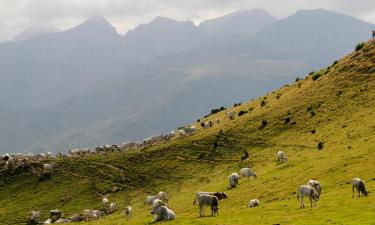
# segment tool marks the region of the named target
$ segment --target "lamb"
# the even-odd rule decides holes
[[[260,203],[258,199],[253,199],[249,201],[248,206],[250,208],[256,207],[259,206]]]
[[[304,200],[303,202],[304,196],[308,196],[311,204],[311,207],[313,207],[313,202],[315,207],[316,207],[316,203],[319,199],[319,195],[317,191],[312,187],[309,185],[303,185],[301,186],[300,186],[297,192],[297,194],[298,192],[297,199],[300,199],[300,208],[304,208]]]
[[[157,194],[157,198],[161,200],[165,203],[169,202],[168,201],[168,197],[166,193],[167,192],[161,191]]]
[[[230,188],[236,188],[237,184],[238,184],[239,174],[237,173],[231,173],[233,174],[229,175],[228,180],[229,180],[229,184]]]
[[[175,214],[172,210],[167,207],[162,205],[161,201],[157,202],[159,203],[153,205],[151,213],[152,214],[154,215],[154,218],[152,222],[150,223],[155,223],[159,221],[165,221],[174,220],[175,218]]]
[[[277,157],[278,163],[282,163],[287,161],[287,159],[286,154],[282,151],[278,151],[277,153]]]
[[[211,215],[217,214],[218,216],[219,205],[219,201],[217,197],[212,195],[203,194],[198,196],[198,200],[200,212],[200,216],[204,216],[204,206],[211,206]]]
[[[354,198],[354,189],[358,190],[357,191],[357,197],[358,199],[361,195],[362,192],[362,196],[367,196],[369,192],[366,190],[364,182],[360,179],[358,178],[354,178],[352,182],[352,198]]]
[[[127,220],[130,220],[132,216],[132,207],[131,206],[127,206],[124,210],[124,213],[127,218]]]
[[[115,212],[117,208],[117,204],[115,203],[110,203],[109,207],[109,211],[107,212],[111,213]]]
[[[308,184],[315,189],[318,193],[320,195],[322,190],[321,183],[320,185],[319,181],[315,180],[310,180],[309,179]]]
[[[152,205],[153,205],[154,200],[159,198],[156,196],[147,196],[145,200],[145,203],[143,204],[147,204],[151,206]]]

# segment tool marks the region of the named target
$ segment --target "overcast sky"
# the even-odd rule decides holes
[[[40,24],[45,25],[52,25],[62,30],[75,26],[91,16],[101,16],[107,18],[117,29],[119,33],[123,33],[141,23],[147,23],[157,16],[163,16],[178,20],[191,20],[197,23],[203,20],[220,16],[241,9],[263,8],[275,17],[280,18],[285,17],[292,14],[299,9],[307,9],[322,8],[347,14],[375,24],[375,0],[0,0],[0,40],[8,40],[24,29],[29,26]]]

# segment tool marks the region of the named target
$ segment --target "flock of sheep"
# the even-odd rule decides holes
[[[120,145],[105,145],[96,147],[94,151],[87,149],[76,149],[70,150],[66,156],[61,153],[57,153],[56,157],[82,157],[87,155],[130,150],[145,147],[165,141],[188,136],[198,131],[195,126],[189,126],[181,128],[166,135],[159,135],[146,138],[141,142],[127,142]],[[109,201],[107,198],[103,198],[102,202],[105,207],[104,210],[84,210],[82,214],[75,214],[66,219],[64,215],[59,209],[49,211],[49,219],[43,222],[39,222],[40,216],[40,211],[30,211],[28,218],[28,224],[41,224],[64,223],[86,221],[94,220],[115,212],[117,208],[117,204]],[[6,154],[1,156],[0,169],[6,170],[22,167],[54,158],[51,153],[31,154],[33,153],[26,154],[18,153],[13,155]],[[145,204],[149,205],[154,218],[151,223],[162,221],[174,220],[176,216],[174,212],[168,205],[168,195],[162,191],[157,194],[152,196],[146,196]],[[219,201],[228,197],[225,192],[197,192],[195,196],[194,205],[197,201],[199,205],[199,215],[204,217],[204,208],[208,205],[211,209],[211,215],[219,215]],[[300,208],[304,208],[304,197],[308,197],[311,203],[311,207],[316,206],[316,202],[318,201],[322,191],[322,187],[319,181],[315,180],[309,180],[307,184],[299,186],[297,193],[297,197],[300,201]],[[233,173],[228,176],[229,188],[236,188],[241,177],[252,177],[257,178],[256,173],[250,168],[243,168],[237,173]],[[367,196],[368,192],[363,181],[358,178],[354,178],[352,182],[352,197],[357,190],[357,196]],[[221,122],[217,117],[215,120],[208,120],[200,124],[203,129],[207,129]],[[282,151],[277,151],[277,159],[279,163],[283,163],[287,161],[287,155]],[[43,175],[48,175],[53,168],[53,164],[43,163]],[[127,206],[124,210],[124,214],[129,221],[132,217],[133,211],[131,206]],[[251,199],[248,203],[248,208],[256,207],[260,205],[259,199]],[[231,120],[235,118],[235,112],[231,111],[227,113],[227,118]]]

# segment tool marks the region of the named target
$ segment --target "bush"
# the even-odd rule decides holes
[[[200,119],[197,119],[197,123],[201,122],[200,121]]]
[[[260,106],[262,107],[266,106],[267,102],[264,100],[263,99]]]
[[[315,72],[316,71],[312,71],[307,75],[313,75]]]
[[[332,64],[332,66],[335,66],[338,62],[336,59]]]
[[[322,150],[324,147],[324,143],[323,142],[319,142],[317,148],[319,149],[317,150]]]
[[[238,116],[241,116],[249,112],[247,111],[241,110],[240,112],[239,110]]]
[[[319,73],[314,73],[316,74],[312,75],[312,80],[315,81],[321,77],[321,74]]]
[[[235,107],[240,106],[242,103],[236,103],[232,106]]]
[[[205,118],[209,117],[209,116],[217,113],[221,111],[225,110],[227,109],[223,106],[221,106],[221,107],[216,109],[212,109],[210,114],[205,116]]]
[[[261,123],[261,127],[260,125],[259,129],[262,129],[266,127],[268,123],[267,120],[263,119]]]
[[[295,82],[298,82],[300,79],[298,76],[295,80]]]
[[[284,121],[286,125],[287,124],[292,120],[288,117],[286,118],[285,119]]]
[[[363,42],[361,42],[357,44],[355,48],[355,51],[358,51],[362,49],[365,45],[365,43]]]
[[[314,129],[310,131],[313,135],[314,134],[316,133],[316,130]]]

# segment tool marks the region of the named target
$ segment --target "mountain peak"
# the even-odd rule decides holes
[[[236,11],[226,15],[216,18],[207,20],[202,22],[199,26],[202,30],[209,34],[230,35],[250,35],[255,33],[264,27],[276,21],[276,19],[263,9],[249,9],[247,10],[242,10]]]
[[[105,18],[96,16],[94,17],[89,18],[79,25],[70,29],[69,31],[73,31],[77,32],[78,31],[90,33],[96,33],[100,34],[107,33],[117,33],[116,29],[105,19]]]

